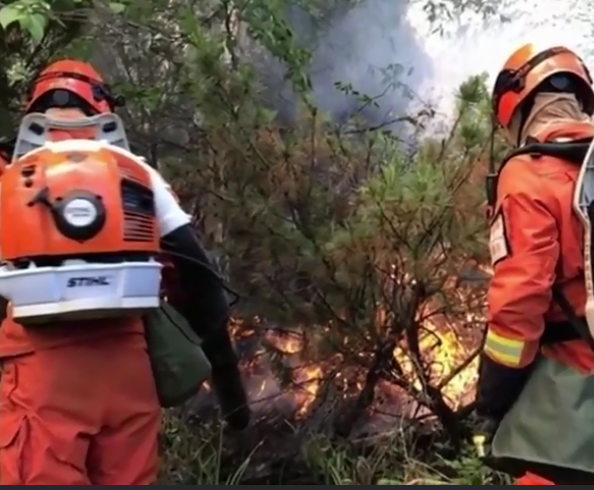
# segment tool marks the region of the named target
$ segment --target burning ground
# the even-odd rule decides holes
[[[437,440],[455,441],[460,433],[460,426],[471,405],[477,373],[477,355],[481,340],[484,317],[484,287],[489,271],[476,267],[464,277],[452,279],[447,285],[464,308],[457,310],[434,301],[424,304],[417,314],[417,327],[412,336],[403,330],[399,336],[371,335],[366,339],[342,336],[340,345],[327,345],[337,327],[333,322],[324,325],[283,327],[271,324],[260,318],[234,319],[231,327],[242,359],[242,369],[254,416],[253,425],[243,434],[228,433],[216,423],[216,403],[208,386],[190,403],[168,420],[174,435],[188,430],[200,441],[200,449],[193,449],[197,467],[190,470],[169,458],[168,462],[179,483],[199,480],[207,484],[206,468],[215,461],[220,469],[215,472],[221,480],[235,478],[244,482],[265,484],[328,483],[327,473],[335,471],[327,468],[326,450],[334,454],[336,441],[344,448],[343,467],[354,457],[355,467],[341,470],[352,475],[340,478],[372,483],[386,477],[384,465],[411,468],[402,460],[415,456],[426,461],[426,454],[434,451]],[[370,330],[389,323],[390,311],[378,306]],[[170,449],[183,439],[170,434],[166,443]],[[442,463],[444,475],[433,475],[437,479],[444,479],[453,471]],[[455,442],[450,449],[456,453],[462,450]],[[427,477],[408,475],[409,479],[421,478],[427,484]],[[360,465],[374,466],[361,471]],[[204,450],[209,455],[204,464]],[[388,455],[382,448],[391,447]],[[373,455],[375,466],[368,461]]]

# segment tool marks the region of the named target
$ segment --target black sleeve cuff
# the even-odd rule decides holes
[[[476,400],[476,410],[479,415],[499,420],[501,420],[506,413],[512,406],[515,402],[523,389],[532,369],[531,365],[521,368],[513,368],[499,364],[483,353],[480,360],[479,375]]]

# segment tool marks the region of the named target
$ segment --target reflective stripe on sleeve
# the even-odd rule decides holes
[[[485,353],[489,355],[493,360],[509,366],[519,366],[526,343],[520,340],[507,338],[498,334],[489,328],[486,338],[484,348]]]

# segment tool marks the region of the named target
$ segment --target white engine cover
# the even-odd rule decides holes
[[[31,267],[27,269],[18,270],[7,267],[0,269],[0,295],[12,303],[12,315],[14,320],[24,325],[29,325],[67,321],[122,317],[144,313],[158,308],[160,303],[161,273],[162,265],[156,261],[148,262],[126,262],[114,264],[90,263],[83,262],[57,267]]]

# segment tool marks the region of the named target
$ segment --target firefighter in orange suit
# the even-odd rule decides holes
[[[89,321],[85,328],[72,329],[68,324],[51,325],[40,329],[26,329],[12,320],[10,306],[0,329],[0,354],[3,370],[0,386],[0,485],[72,485],[83,484],[106,485],[145,485],[155,483],[158,469],[158,436],[161,420],[161,411],[147,354],[143,323],[140,318]],[[150,174],[163,242],[178,253],[172,261],[177,271],[176,278],[188,299],[175,305],[205,342],[204,352],[231,353],[220,362],[236,363],[226,327],[229,309],[222,283],[211,274],[204,274],[204,264],[209,262],[194,232],[187,214],[181,209],[170,188],[157,171],[146,165]],[[74,118],[112,111],[119,104],[97,72],[88,64],[75,60],[61,60],[42,71],[33,88],[26,112],[46,112],[55,117]],[[228,420],[234,428],[247,426],[249,414],[243,411]],[[85,138],[79,134],[63,136]]]
[[[583,228],[572,207],[578,175],[594,133],[591,117],[594,111],[594,94],[589,72],[577,54],[565,47],[544,49],[528,44],[515,51],[506,62],[497,78],[492,97],[495,118],[508,141],[515,149],[505,159],[488,187],[492,206],[489,247],[494,274],[488,292],[488,323],[481,363],[476,403],[477,422],[474,441],[486,462],[515,476],[519,485],[594,483],[594,465],[582,461],[592,461],[594,446],[594,427],[583,420],[594,420],[594,411],[584,414],[580,403],[594,409],[594,357],[591,340],[583,319],[586,294],[584,275]]]

